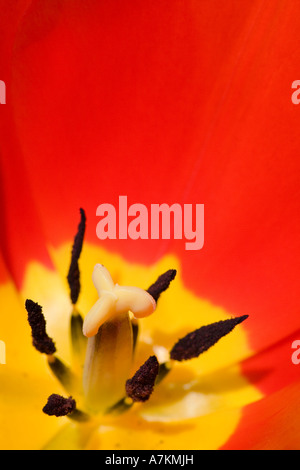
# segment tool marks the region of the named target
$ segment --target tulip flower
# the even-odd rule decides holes
[[[297,78],[299,19],[293,2],[277,0],[269,4],[254,0],[224,2],[197,0],[146,3],[142,1],[18,1],[11,4],[1,1],[0,80],[5,86],[5,100],[1,99],[0,155],[1,185],[0,280],[0,339],[6,362],[0,360],[0,449],[299,449],[300,443],[298,408],[300,385],[297,365],[291,360],[294,341],[300,339],[298,314],[299,218],[299,159],[298,104],[292,97]],[[96,229],[99,219],[98,206],[106,204],[117,207],[120,196],[126,196],[129,205],[176,204],[204,207],[204,245],[188,251],[183,240],[173,236],[150,239],[121,236],[99,239]]]

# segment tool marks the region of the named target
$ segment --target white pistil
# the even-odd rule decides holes
[[[89,338],[83,375],[83,386],[86,403],[86,408],[93,413],[102,413],[114,405],[124,397],[125,393],[125,384],[130,374],[132,364],[133,344],[132,330],[130,318],[128,313],[124,313],[111,320],[107,321],[101,326],[96,335]]]
[[[130,312],[138,318],[147,316],[154,312],[157,303],[148,292],[136,287],[120,286],[114,283],[109,272],[103,265],[97,264],[94,269],[92,279],[99,296],[99,298],[86,316],[83,323],[83,334],[88,337],[85,364],[83,374],[83,388],[86,406],[91,413],[103,413],[115,405],[126,396],[125,385],[130,375],[133,353],[133,333]]]
[[[94,269],[92,279],[99,296],[99,298],[84,319],[83,328],[83,334],[87,337],[91,337],[96,335],[101,325],[119,315],[129,311],[137,318],[141,318],[151,315],[154,311],[156,307],[156,303],[152,296],[147,292],[137,287],[121,286],[114,283],[107,269],[102,264],[97,264]]]

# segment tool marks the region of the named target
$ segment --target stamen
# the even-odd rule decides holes
[[[73,366],[78,372],[82,370],[84,363],[85,354],[87,345],[87,338],[83,334],[82,330],[83,326],[83,319],[80,313],[74,308],[72,312],[70,323],[70,331],[72,351],[72,358]]]
[[[154,386],[159,369],[159,364],[156,356],[151,356],[140,368],[131,379],[127,380],[126,385],[126,392],[128,396],[135,402],[144,402],[148,400],[153,392]]]
[[[132,399],[128,396],[123,398],[111,407],[106,410],[105,414],[109,414],[110,415],[114,414],[115,415],[119,415],[127,411],[132,407],[134,403]]]
[[[53,355],[48,355],[47,357],[49,366],[51,370],[54,375],[64,388],[67,392],[72,393],[78,393],[76,394],[82,393],[82,387],[80,382],[77,376],[73,373],[71,369],[58,358]]]
[[[159,277],[154,284],[153,284],[149,287],[147,291],[154,299],[157,302],[161,294],[166,290],[167,290],[171,282],[175,277],[177,273],[177,271],[173,269],[170,269]]]
[[[78,380],[69,367],[64,364],[60,359],[54,356],[56,349],[54,342],[46,333],[46,322],[42,311],[42,307],[37,303],[29,299],[26,299],[25,306],[28,313],[28,319],[32,332],[32,344],[38,351],[47,355],[48,363],[50,368],[55,376],[67,391],[81,391],[81,388],[78,384]]]
[[[70,289],[70,294],[71,300],[74,305],[76,304],[80,293],[80,274],[79,269],[78,262],[82,249],[85,232],[86,224],[86,218],[84,210],[80,208],[81,219],[79,224],[77,233],[74,239],[74,242],[72,250],[71,261],[69,271],[67,277]]]
[[[162,362],[159,366],[159,369],[155,384],[158,385],[169,373],[172,369],[172,361],[168,361],[163,363]]]
[[[57,394],[53,394],[48,397],[47,403],[44,407],[42,411],[46,414],[50,416],[54,416],[59,417],[68,416],[68,417],[77,421],[86,421],[90,418],[87,414],[81,411],[76,408],[76,401],[71,397],[65,398]]]
[[[76,401],[71,397],[65,398],[57,394],[53,394],[48,397],[47,404],[44,406],[43,411],[46,415],[59,417],[66,416],[73,412],[76,408]]]
[[[170,352],[171,359],[178,361],[188,360],[197,357],[217,343],[220,339],[228,334],[239,324],[248,318],[248,315],[242,316],[217,322],[209,325],[204,326],[190,333],[178,341],[174,346]]]
[[[44,316],[42,312],[42,307],[38,304],[29,299],[27,299],[25,303],[25,307],[28,313],[28,321],[31,328],[32,334],[32,344],[39,352],[44,353],[48,355],[52,355],[56,352],[56,348],[54,343],[52,339],[47,335],[46,330],[46,322]]]

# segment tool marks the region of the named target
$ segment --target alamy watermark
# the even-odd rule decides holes
[[[300,363],[300,340],[296,340],[292,342],[291,348],[295,351],[292,353],[291,360],[294,365],[299,365]]]
[[[6,85],[4,81],[0,80],[0,104],[6,104]]]
[[[102,204],[97,207],[96,214],[100,219],[96,227],[96,233],[98,238],[102,240],[109,239],[129,239],[136,240],[140,239],[145,240],[149,239],[154,240],[163,239],[186,240],[185,245],[185,250],[199,250],[203,248],[204,242],[204,204],[180,204],[176,203],[169,205],[165,203],[159,204],[151,204],[148,210],[146,205],[139,203],[135,203],[128,206],[127,196],[119,196],[119,203],[117,208],[113,205],[108,203]]]
[[[6,346],[4,342],[0,340],[0,364],[6,364]]]
[[[291,96],[292,103],[296,105],[298,105],[300,102],[300,80],[295,80],[292,84],[291,88],[297,90],[293,92]]]

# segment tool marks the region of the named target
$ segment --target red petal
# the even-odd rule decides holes
[[[292,358],[293,354],[298,352],[292,348],[293,343],[300,338],[300,329],[288,337],[284,338],[275,345],[267,348],[266,349],[243,362],[242,367],[243,372],[252,383],[262,391],[265,395],[276,392],[284,387],[289,385],[293,382],[297,381],[299,376],[299,368],[293,363]]]
[[[280,391],[246,407],[244,411],[242,420],[238,430],[227,443],[224,449],[244,450],[298,450],[300,441],[299,418],[300,392],[300,381],[287,387]]]

